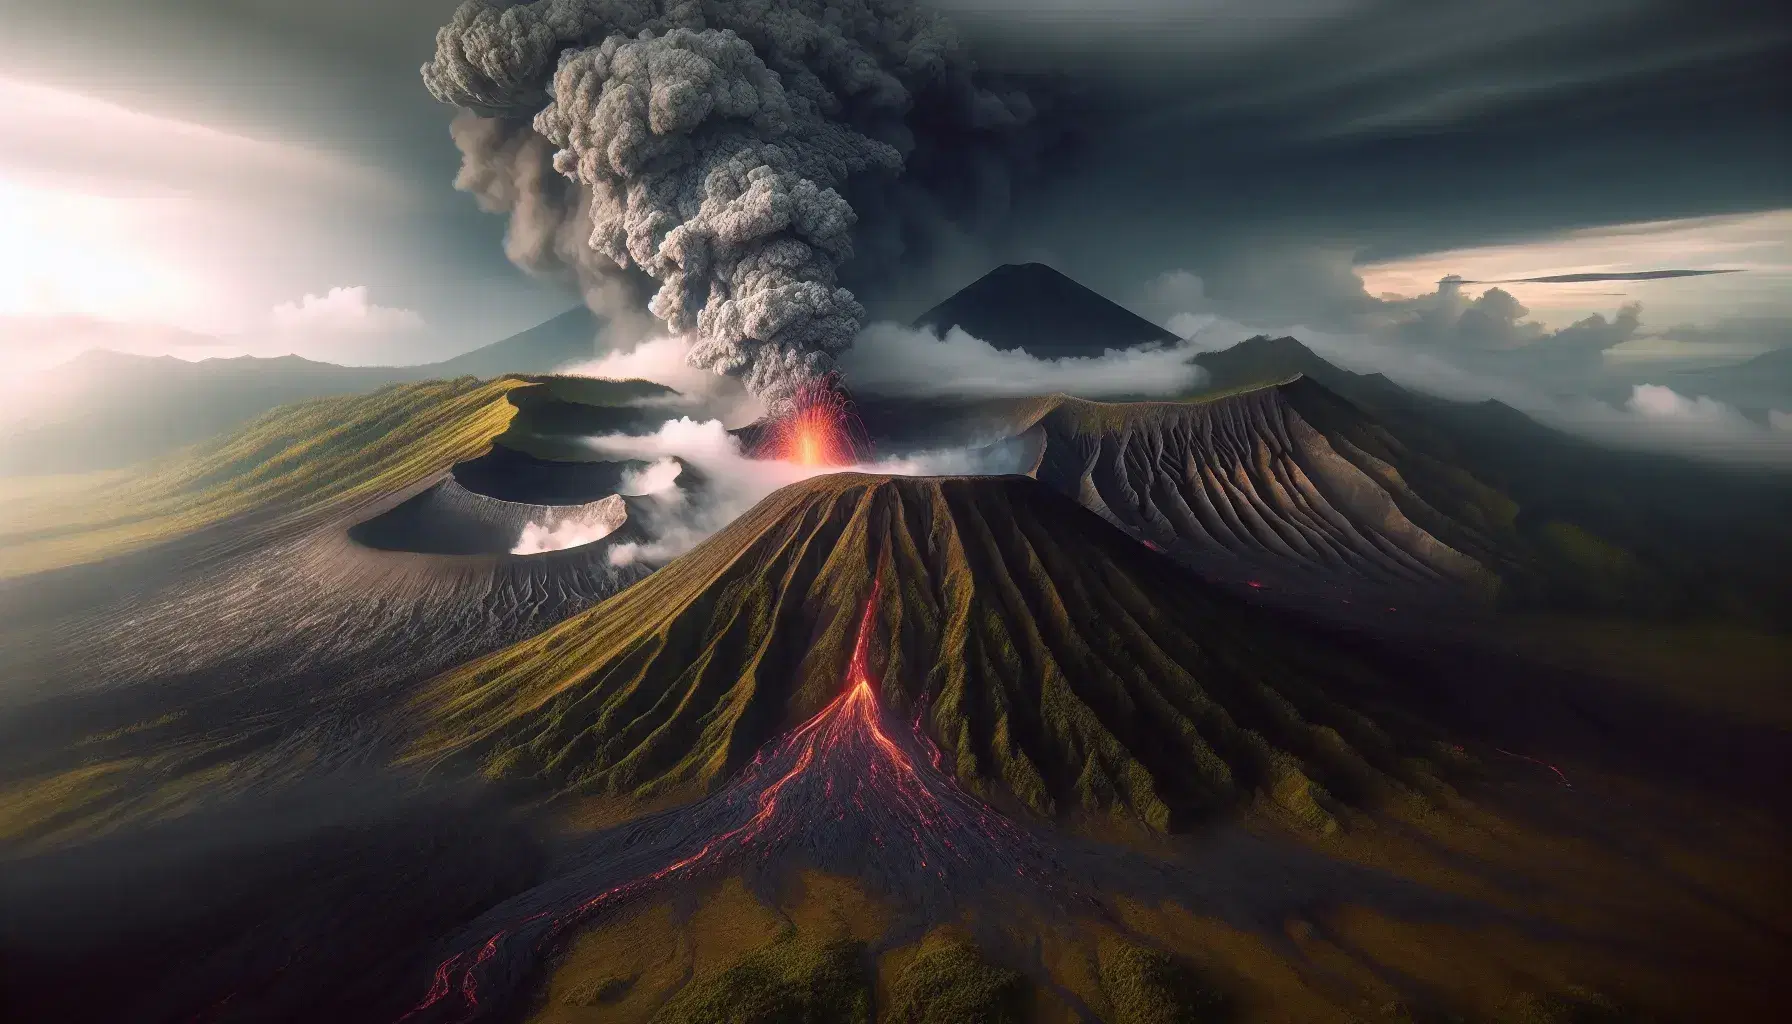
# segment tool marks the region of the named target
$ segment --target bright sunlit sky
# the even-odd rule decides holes
[[[502,265],[486,266],[483,283],[403,238],[423,213],[416,189],[392,170],[337,152],[239,128],[216,126],[41,82],[0,77],[0,136],[9,140],[0,158],[0,313],[15,336],[31,339],[5,353],[19,366],[73,355],[57,336],[79,337],[79,347],[98,346],[186,357],[294,352],[339,363],[412,362],[486,342],[562,309],[570,300],[532,284]],[[461,308],[444,314],[438,288],[420,287],[418,270],[448,274],[487,294],[495,316]],[[436,324],[420,307],[435,306]]]
[[[1447,274],[1484,282],[1569,273],[1728,268],[1742,273],[1644,282],[1503,285],[1549,328],[1640,301],[1649,332],[1614,353],[1624,358],[1739,358],[1792,339],[1792,204],[1783,98],[1765,83],[1788,38],[1776,21],[1693,19],[1676,5],[1641,0],[1513,1],[1498,16],[1453,8],[1401,11],[1371,0],[1303,4],[1236,0],[1127,0],[1107,15],[1074,3],[938,0],[964,17],[966,39],[1003,66],[1070,68],[1133,106],[1085,162],[1041,170],[1038,185],[909,291],[872,302],[885,315],[914,314],[1000,261],[1041,258],[1119,299],[1167,270],[1188,269],[1220,296],[1232,281],[1235,314],[1266,325],[1311,315],[1293,253],[1347,251],[1368,295],[1427,293]],[[454,1],[72,0],[53,5],[0,0],[0,361],[13,370],[47,366],[93,346],[185,357],[289,352],[347,364],[441,359],[535,324],[575,302],[569,291],[527,277],[503,261],[502,223],[456,191],[448,119],[416,75]]]

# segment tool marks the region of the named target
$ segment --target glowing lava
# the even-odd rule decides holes
[[[551,954],[574,930],[601,913],[674,884],[693,884],[752,862],[777,867],[800,860],[823,870],[852,874],[893,895],[949,904],[956,888],[982,897],[1004,885],[1023,885],[1035,893],[1062,893],[1063,866],[1041,842],[961,790],[941,769],[942,756],[921,731],[918,711],[912,735],[893,734],[886,728],[870,660],[880,586],[875,584],[863,611],[842,692],[817,714],[765,749],[724,789],[700,801],[597,835],[569,872],[487,913],[448,943],[456,952],[440,963],[424,998],[405,1018],[469,1021],[490,1013],[522,984],[530,965]]]
[[[835,374],[800,386],[794,398],[791,412],[769,423],[753,452],[755,458],[784,461],[804,466],[825,467],[847,467],[859,463],[868,449]]]

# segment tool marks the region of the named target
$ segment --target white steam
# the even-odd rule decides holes
[[[917,329],[881,322],[866,328],[858,345],[843,356],[842,365],[855,392],[924,397],[1010,396],[1062,392],[1085,398],[1128,396],[1169,396],[1190,393],[1206,375],[1190,359],[1203,348],[1193,343],[1105,351],[1101,356],[1042,359],[1021,350],[1000,350],[954,326],[942,337],[930,329]]]
[[[610,535],[629,519],[627,506],[620,495],[613,496],[581,506],[545,508],[539,518],[525,524],[510,553],[519,555],[528,555],[563,550],[593,543]]]
[[[573,548],[601,540],[613,532],[619,524],[605,516],[594,514],[564,519],[554,524],[531,522],[524,526],[511,553],[519,555],[537,554]]]
[[[641,496],[659,494],[674,488],[683,470],[682,464],[674,458],[666,457],[657,460],[640,470],[632,470],[624,474],[621,481],[619,493],[630,496]]]

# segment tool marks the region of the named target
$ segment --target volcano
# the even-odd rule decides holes
[[[1119,816],[1162,830],[1263,794],[1312,821],[1328,820],[1337,803],[1424,784],[1410,772],[1421,749],[1403,747],[1344,702],[1354,668],[1348,659],[1327,660],[1322,644],[1289,644],[1286,629],[1208,587],[1085,508],[1027,477],[903,478],[845,473],[786,487],[685,556],[608,601],[443,677],[419,699],[414,712],[430,725],[411,760],[474,763],[489,776],[556,792],[605,794],[640,801],[699,797],[745,766],[766,743],[827,707],[847,678],[861,613],[876,588],[875,626],[889,641],[878,700],[894,714],[916,716],[940,747],[946,772],[992,804],[1046,817]]]
[[[444,957],[410,1019],[471,1021],[501,1010],[529,971],[589,922],[666,890],[741,871],[775,872],[805,866],[853,877],[870,890],[939,918],[1002,898],[1060,913],[1096,912],[1092,890],[1185,894],[1200,885],[1167,865],[1149,869],[1045,827],[1047,821],[1174,830],[1246,803],[1301,829],[1333,831],[1337,819],[1394,796],[1423,803],[1438,786],[1438,746],[1420,731],[1383,729],[1350,700],[1363,665],[1211,589],[1075,503],[1027,477],[917,478],[841,473],[784,488],[698,548],[602,605],[443,677],[412,708],[431,727],[409,759],[440,768],[457,762],[521,789],[679,805],[594,837],[559,876],[483,916],[443,944]]]
[[[1110,349],[1124,349],[1146,344],[1178,344],[1182,339],[1042,263],[1003,264],[915,319],[914,327],[930,327],[943,334],[955,326],[1001,350],[1023,349],[1038,358],[1095,357]]]

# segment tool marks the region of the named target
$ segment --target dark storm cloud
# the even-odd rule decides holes
[[[1335,243],[1369,261],[1547,234],[1577,227],[1779,207],[1792,202],[1784,98],[1775,69],[1791,58],[1787,26],[1767,8],[1624,2],[1422,5],[1380,2],[1266,6],[1254,21],[1248,4],[1202,4],[1187,17],[1154,23],[1143,13],[1082,35],[1087,19],[1002,44],[993,28],[992,2],[962,1],[982,11],[966,31],[983,59],[1077,66],[1116,113],[1089,163],[1064,169],[1056,188],[1029,209],[1023,241],[1051,250],[1062,268],[1100,288],[1118,290],[1152,270],[1185,265],[1211,278],[1242,256],[1302,243]]]
[[[1792,148],[1780,69],[1792,63],[1788,22],[1773,4],[1647,0],[1510,0],[1497,6],[1370,0],[1116,0],[1099,6],[1069,0],[933,0],[959,23],[966,49],[986,70],[1070,73],[1096,136],[1078,149],[1036,156],[1025,174],[994,164],[976,172],[992,184],[961,209],[939,210],[928,230],[860,239],[840,275],[875,317],[909,317],[998,262],[1041,257],[1095,288],[1117,295],[1168,267],[1188,267],[1216,286],[1237,264],[1303,246],[1332,247],[1366,261],[1543,235],[1577,227],[1792,206]],[[8,30],[0,48],[17,73],[57,72],[66,81],[129,96],[150,80],[179,80],[187,100],[367,151],[410,175],[430,201],[419,243],[458,256],[479,273],[501,273],[503,224],[451,190],[457,155],[446,130],[451,114],[430,100],[414,74],[455,5],[451,0],[314,0],[71,0],[55,5],[0,0]]]
[[[1576,273],[1526,278],[1479,281],[1461,280],[1460,284],[1568,283],[1579,283],[1625,281],[1643,281],[1738,273],[1742,271],[1734,269],[1695,270],[1689,269],[1669,269],[1626,273]]]

